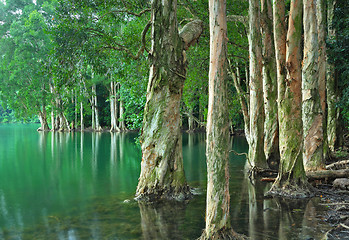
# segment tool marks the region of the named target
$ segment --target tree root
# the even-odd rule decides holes
[[[137,193],[134,199],[137,201],[146,202],[156,202],[164,200],[184,201],[189,199],[192,198],[192,194],[188,185],[177,188],[172,187],[162,188],[158,187],[150,188],[145,189],[142,193]]]
[[[278,187],[274,185],[272,187],[264,196],[267,197],[278,197],[290,199],[299,199],[310,198],[314,196],[315,195],[313,189],[310,185],[304,184],[300,186],[288,184],[288,185],[282,187]]]
[[[204,230],[202,234],[198,239],[199,240],[242,240],[249,239],[248,237],[242,234],[240,234],[236,233],[233,229],[221,229],[208,236],[206,235],[206,231]]]

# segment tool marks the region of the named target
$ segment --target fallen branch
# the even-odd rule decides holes
[[[328,170],[312,171],[306,172],[306,176],[311,180],[322,179],[327,179],[344,178],[349,177],[349,169],[343,169],[341,170]]]
[[[349,227],[347,225],[340,223],[340,227],[341,225],[344,229],[345,228],[349,230]]]
[[[336,169],[342,169],[348,167],[345,165],[349,164],[349,160],[341,160],[343,161],[339,161],[328,165],[326,167],[327,170]]]

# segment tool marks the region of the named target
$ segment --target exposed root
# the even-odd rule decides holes
[[[158,187],[143,189],[145,190],[141,192],[137,192],[135,198],[133,198],[137,201],[148,202],[155,202],[165,200],[167,200],[184,201],[189,199],[192,198],[192,194],[188,185],[185,186],[177,188],[172,187],[162,188]]]
[[[202,234],[198,240],[241,240],[250,239],[246,236],[241,234],[236,233],[233,229],[221,229],[211,234],[211,236],[207,236],[205,229]]]
[[[270,190],[263,196],[268,197],[278,197],[290,199],[301,199],[314,197],[315,193],[314,195],[313,187],[307,184],[295,185],[297,184],[288,184],[282,187],[278,187],[278,186],[274,184]]]

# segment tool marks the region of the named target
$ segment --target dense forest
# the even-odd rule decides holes
[[[349,6],[346,0],[273,0],[219,0],[115,1],[111,0],[79,1],[70,0],[56,1],[7,0],[0,3],[0,51],[1,55],[0,78],[0,122],[21,121],[37,117],[41,124],[40,131],[116,131],[141,130],[142,167],[135,198],[140,201],[156,201],[160,199],[188,200],[192,194],[185,177],[183,166],[181,131],[205,130],[207,138],[206,150],[208,179],[207,188],[206,227],[201,239],[238,239],[244,237],[235,233],[230,226],[229,205],[229,172],[228,168],[229,136],[242,128],[249,145],[247,166],[251,175],[279,172],[267,196],[302,198],[315,195],[308,180],[348,176],[348,170],[326,170],[326,162],[338,148],[343,147],[349,119]]]

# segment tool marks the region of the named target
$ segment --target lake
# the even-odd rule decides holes
[[[141,151],[135,140],[139,134],[133,133],[81,133],[77,132],[67,133],[37,132],[38,125],[0,125],[0,239],[66,239],[70,240],[81,239],[195,239],[199,237],[205,225],[205,204],[206,174],[205,151],[205,133],[183,134],[183,155],[185,172],[188,181],[198,194],[191,200],[185,203],[169,202],[155,205],[136,203],[133,199],[140,172]],[[304,201],[287,201],[262,198],[263,194],[271,185],[257,181],[252,184],[244,174],[245,157],[230,155],[230,167],[231,219],[234,230],[256,239],[320,239],[329,227],[318,217],[322,212],[318,198]],[[237,152],[248,152],[248,145],[243,137],[231,137],[232,148]]]

